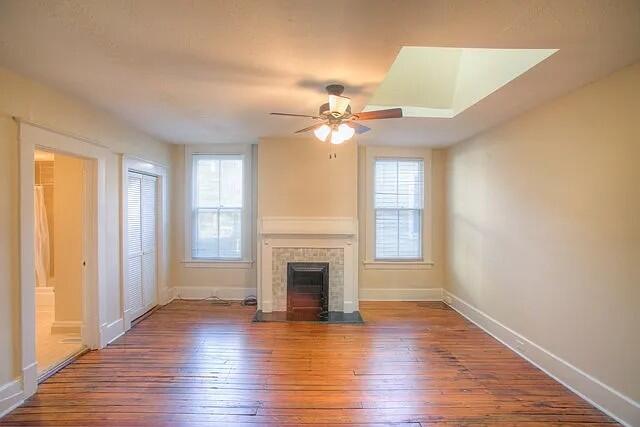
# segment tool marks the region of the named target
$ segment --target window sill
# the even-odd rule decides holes
[[[368,261],[363,261],[364,269],[377,270],[429,270],[433,269],[434,263],[430,261],[378,261],[370,260]]]
[[[226,269],[249,269],[253,267],[254,261],[238,260],[237,261],[233,260],[186,260],[182,262],[182,263],[185,268],[203,268]]]

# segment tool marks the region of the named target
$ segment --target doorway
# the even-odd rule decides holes
[[[106,318],[105,305],[100,302],[107,289],[106,274],[108,264],[107,249],[107,215],[106,168],[110,153],[105,147],[87,140],[62,133],[15,118],[19,125],[20,163],[20,216],[26,220],[20,221],[20,357],[22,368],[22,397],[26,399],[36,392],[39,380],[43,378],[39,373],[36,351],[36,288],[35,207],[34,203],[35,183],[35,151],[42,151],[63,155],[83,160],[84,169],[83,194],[83,236],[82,248],[85,256],[83,264],[82,315],[81,334],[82,344],[89,349],[97,349],[103,347],[108,341],[110,330],[109,323],[101,321]],[[53,260],[63,254],[54,253]]]
[[[51,151],[35,150],[34,160],[34,262],[36,283],[35,302],[37,375],[44,379],[87,348],[83,337],[84,323],[85,267],[86,263],[85,244],[87,238],[86,173],[88,161],[82,158]]]

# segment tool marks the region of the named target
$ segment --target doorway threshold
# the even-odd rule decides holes
[[[82,348],[66,357],[66,358],[58,362],[47,369],[38,375],[38,384],[45,382],[49,378],[70,364],[89,351],[87,347],[83,346]]]

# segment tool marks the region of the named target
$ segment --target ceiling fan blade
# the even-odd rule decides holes
[[[374,111],[364,112],[354,114],[354,118],[361,121],[364,120],[391,119],[390,118],[403,118],[402,108],[391,108],[393,109],[378,110]]]
[[[350,102],[350,98],[341,96],[340,95],[330,94],[329,99],[330,113],[338,113],[338,117],[343,115],[348,107]]]
[[[295,114],[289,113],[273,112],[269,113],[272,115],[288,116],[297,117],[302,117],[315,119],[319,119],[321,117],[309,115]]]
[[[314,124],[314,125],[301,129],[295,132],[296,134],[301,133],[302,133],[314,130],[320,127],[325,124],[324,122],[322,123]]]
[[[355,122],[350,122],[349,125],[355,129],[355,133],[358,134],[362,134],[372,129],[368,127]]]

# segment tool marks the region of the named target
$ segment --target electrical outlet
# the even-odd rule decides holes
[[[516,338],[514,348],[519,351],[522,352],[526,351],[525,350],[525,345],[524,341],[521,340]]]

